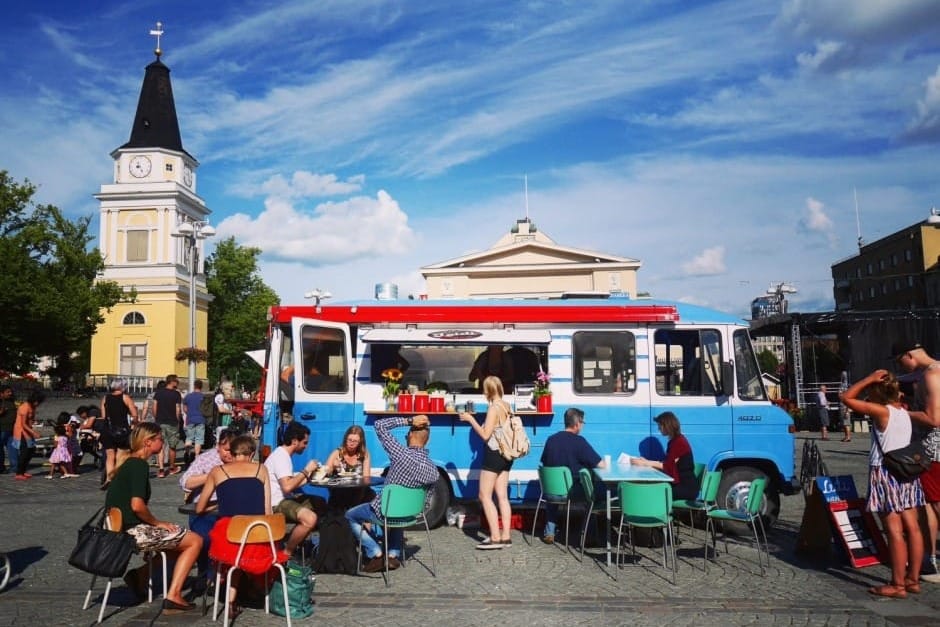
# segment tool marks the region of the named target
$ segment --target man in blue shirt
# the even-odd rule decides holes
[[[187,437],[184,446],[187,450],[194,446],[194,456],[199,457],[205,437],[205,425],[206,419],[201,410],[201,404],[203,400],[203,381],[198,379],[194,383],[194,389],[187,394],[183,400],[184,430]]]
[[[571,406],[564,414],[565,429],[554,434],[546,440],[541,458],[541,465],[546,466],[567,466],[570,470],[574,483],[570,496],[571,500],[583,500],[579,476],[581,468],[593,469],[606,467],[601,457],[580,433],[584,426],[584,411]],[[547,544],[553,544],[555,535],[557,515],[557,506],[551,503],[546,503],[546,522],[542,540]],[[606,495],[603,490],[595,490],[602,496]],[[595,480],[596,485],[603,485],[600,481]]]

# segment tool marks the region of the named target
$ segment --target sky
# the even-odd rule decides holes
[[[833,309],[831,264],[856,253],[859,234],[867,243],[923,220],[940,201],[940,4],[939,0],[543,1],[230,0],[223,3],[47,0],[8,8],[0,25],[0,146],[0,169],[39,186],[35,201],[55,204],[74,217],[99,213],[94,194],[113,177],[110,152],[128,140],[145,67],[154,59],[151,29],[163,22],[162,59],[170,70],[184,148],[199,160],[197,193],[205,200],[218,234],[261,249],[260,273],[286,304],[302,304],[304,293],[319,287],[341,300],[373,297],[375,283],[396,283],[401,297],[424,292],[421,268],[488,248],[526,215],[557,244],[640,260],[638,291],[749,317],[750,301],[781,281],[793,286],[790,311],[824,311]]]

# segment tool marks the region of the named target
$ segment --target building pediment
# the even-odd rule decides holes
[[[640,267],[639,260],[557,245],[553,243],[529,242],[520,242],[467,255],[435,264],[423,267],[422,271],[482,268],[513,266],[555,266],[561,264],[574,266],[585,265],[594,267],[615,266]]]

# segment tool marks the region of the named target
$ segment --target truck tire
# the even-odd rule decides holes
[[[434,528],[439,527],[445,520],[447,508],[450,506],[451,496],[451,487],[447,476],[439,471],[438,479],[429,489],[429,495],[426,506],[425,513],[429,527]]]
[[[746,504],[750,482],[754,479],[760,477],[767,477],[765,473],[755,468],[747,466],[737,466],[723,470],[717,502],[719,508],[733,510],[743,510]],[[777,519],[780,507],[780,498],[779,493],[768,485],[762,500],[761,508],[762,516],[765,528],[769,528]],[[750,535],[752,532],[748,524],[723,521],[725,531],[737,535]]]

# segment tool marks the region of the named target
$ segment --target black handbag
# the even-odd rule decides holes
[[[882,465],[897,481],[905,483],[912,481],[929,469],[932,459],[926,452],[924,445],[921,440],[916,440],[904,447],[884,452],[877,433],[873,433],[876,444],[882,455]]]
[[[77,543],[67,561],[70,565],[90,574],[112,578],[123,575],[131,558],[132,554],[137,552],[136,542],[133,537],[122,531],[112,531],[103,528],[104,515],[102,506],[79,530]],[[94,522],[97,517],[99,522]]]

